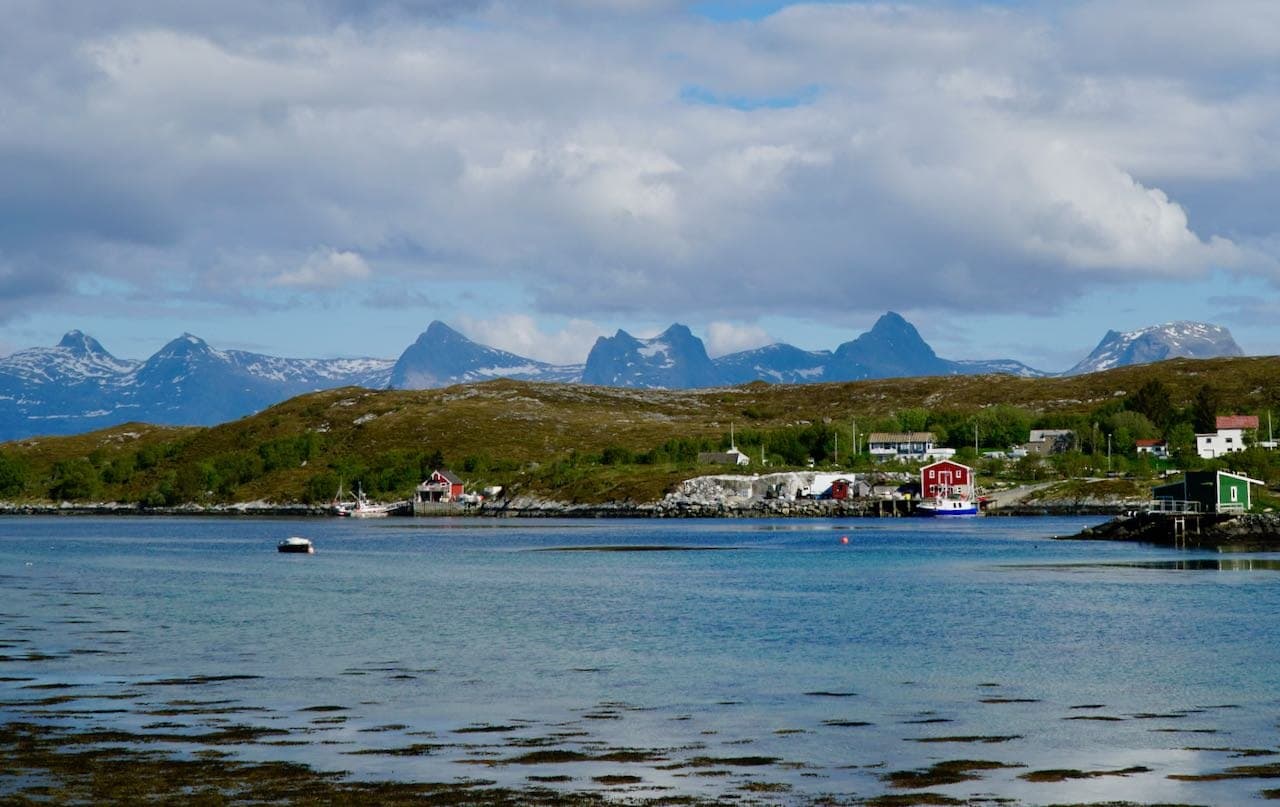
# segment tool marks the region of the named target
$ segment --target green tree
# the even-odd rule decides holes
[[[1047,468],[1043,458],[1037,454],[1030,453],[1025,456],[1019,458],[1016,464],[1016,474],[1019,479],[1030,480],[1040,480],[1045,476]]]
[[[930,419],[930,414],[928,410],[921,408],[909,408],[898,411],[895,415],[899,429],[904,432],[921,432],[927,429]]]
[[[1187,459],[1196,458],[1195,447],[1195,431],[1190,423],[1184,421],[1173,424],[1168,431],[1166,439],[1170,453],[1181,463],[1186,463]]]
[[[322,472],[311,477],[306,483],[302,496],[304,503],[310,504],[327,502],[332,500],[338,487],[339,481],[338,477],[333,472]]]
[[[1053,456],[1051,461],[1063,477],[1070,479],[1083,476],[1087,464],[1085,456],[1081,452],[1072,450]]]
[[[1152,423],[1163,429],[1167,427],[1173,419],[1175,412],[1168,389],[1159,379],[1152,379],[1147,382],[1135,392],[1126,398],[1125,405],[1128,410],[1143,415]]]
[[[1104,421],[1106,429],[1117,437],[1113,441],[1113,449],[1118,449],[1126,453],[1133,448],[1132,440],[1156,438],[1162,430],[1146,415],[1137,411],[1125,410],[1112,415]],[[1119,435],[1123,432],[1127,438],[1121,442]]]
[[[103,482],[110,485],[127,483],[132,477],[134,472],[135,454],[123,454],[111,460],[101,467],[101,477]]]
[[[57,500],[81,500],[93,498],[98,488],[99,480],[97,471],[86,458],[79,458],[68,460],[61,460],[55,463],[53,469],[53,482],[50,488],[50,497]]]
[[[26,483],[27,473],[25,465],[18,457],[0,452],[0,495],[12,495],[21,491]]]
[[[980,442],[983,447],[998,448],[1002,449],[1026,442],[1029,435],[1031,416],[1027,411],[1009,404],[997,404],[979,411],[977,418]]]
[[[1206,383],[1197,392],[1191,407],[1191,420],[1195,433],[1203,434],[1216,431],[1216,416],[1221,404],[1218,392]]]

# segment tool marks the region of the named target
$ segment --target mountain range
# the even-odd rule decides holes
[[[499,378],[644,388],[693,388],[740,384],[758,380],[795,384],[897,377],[1000,373],[1028,377],[1053,376],[1013,360],[952,360],[939,357],[908,321],[889,311],[865,333],[831,351],[809,351],[781,343],[710,359],[702,341],[680,323],[651,338],[638,338],[622,330],[597,340],[583,365],[553,365],[476,343],[436,320],[395,360],[371,358],[343,359],[292,359],[232,350],[218,350],[189,333],[174,339],[145,361],[116,358],[93,338],[78,331],[69,331],[55,347],[26,349],[0,360],[0,442],[43,434],[72,434],[131,421],[179,425],[210,425],[236,419],[304,392],[353,385],[376,389],[423,389]],[[1177,322],[1126,333],[1108,332],[1095,350],[1066,374],[1070,375],[1181,356],[1200,358],[1243,354],[1226,329],[1205,323]]]

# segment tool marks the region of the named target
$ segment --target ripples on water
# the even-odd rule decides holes
[[[791,803],[826,794],[857,798],[921,788],[959,798],[987,794],[1028,802],[1111,799],[1228,803],[1251,800],[1268,785],[1262,778],[1186,781],[1244,764],[1276,766],[1280,652],[1280,559],[1273,555],[1226,557],[1120,544],[1048,541],[1092,522],[1067,519],[788,521],[331,521],[49,518],[0,520],[0,717],[78,729],[99,728],[186,753],[212,743],[247,760],[294,760],[363,777],[442,781],[471,778],[645,796],[733,794]],[[274,544],[293,533],[315,540],[314,556],[278,555]]]

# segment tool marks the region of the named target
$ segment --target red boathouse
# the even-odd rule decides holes
[[[925,498],[935,498],[942,497],[962,499],[973,499],[974,483],[972,469],[962,464],[949,460],[943,460],[924,466],[921,470],[921,495]]]

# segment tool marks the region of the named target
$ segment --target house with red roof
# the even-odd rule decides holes
[[[1219,416],[1215,419],[1216,432],[1196,435],[1197,454],[1202,458],[1211,459],[1246,449],[1246,432],[1256,432],[1259,426],[1258,416],[1246,415],[1229,415]]]
[[[1155,458],[1162,459],[1168,459],[1167,441],[1159,439],[1139,439],[1134,442],[1137,454],[1148,454]]]

